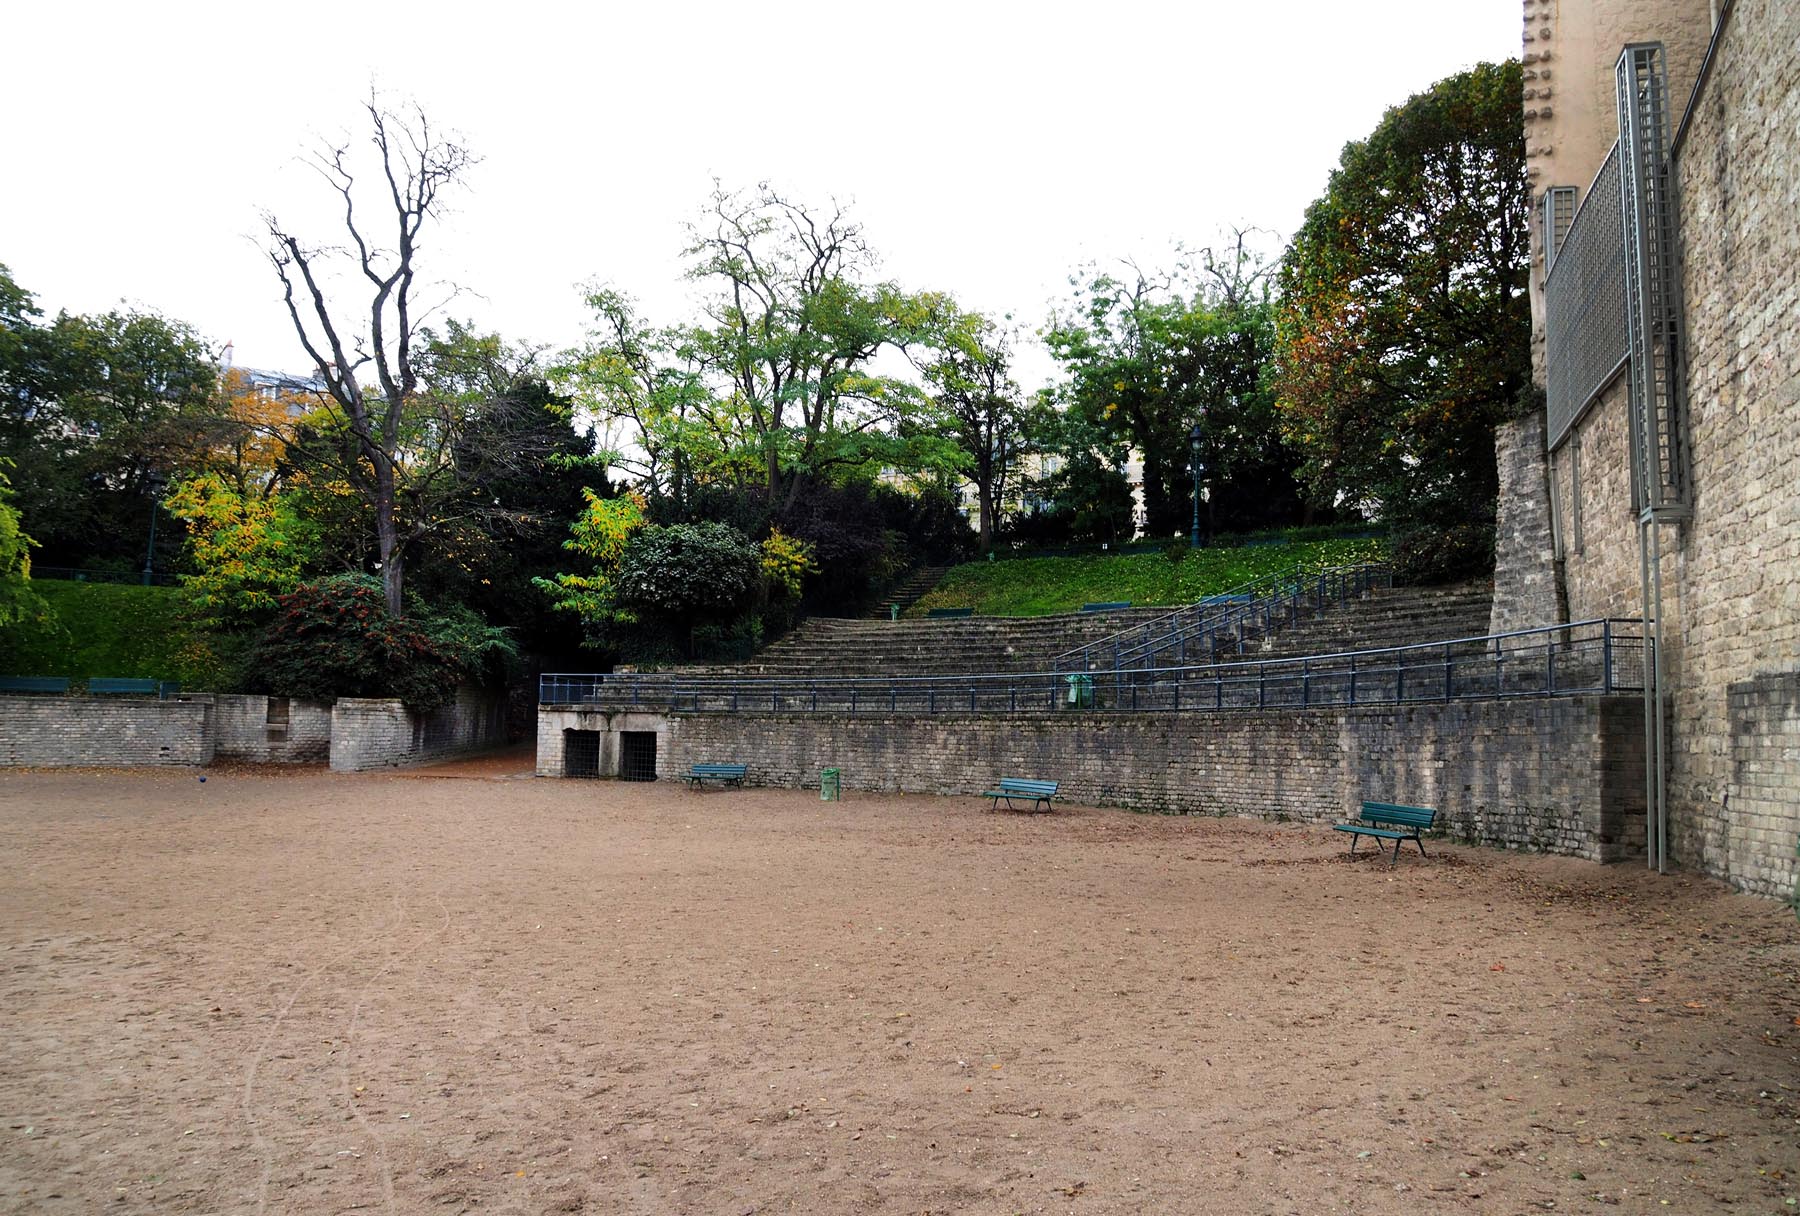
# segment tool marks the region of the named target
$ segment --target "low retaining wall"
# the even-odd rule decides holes
[[[827,717],[800,714],[687,714],[603,713],[566,705],[540,709],[539,775],[562,776],[565,730],[599,732],[602,757],[617,756],[620,731],[657,731],[657,772],[670,777],[700,761],[745,761],[751,785],[817,787],[820,767],[840,767],[844,788],[957,795],[979,794],[1001,776],[1056,779],[1068,801],[1173,813],[1215,814],[1324,823],[1351,817],[1364,799],[1434,806],[1449,836],[1481,843],[1612,861],[1644,847],[1642,699],[1599,696],[1301,710],[1280,713],[1113,715],[1059,714]]]
[[[83,766],[203,765],[214,758],[214,736],[210,725],[214,707],[211,697],[197,696],[171,700],[129,697],[0,696],[0,766],[64,767]]]
[[[213,694],[215,757],[263,763],[324,763],[329,757],[332,734],[332,707],[325,703],[257,695]]]
[[[332,709],[329,754],[330,769],[342,772],[356,772],[411,764],[506,742],[506,704],[504,698],[461,689],[451,703],[427,713],[410,712],[398,699],[339,698]]]

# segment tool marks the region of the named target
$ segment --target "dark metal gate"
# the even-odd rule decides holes
[[[598,777],[600,773],[600,732],[593,730],[565,729],[564,734],[564,774],[569,777]]]
[[[657,777],[657,733],[652,731],[621,731],[620,779],[627,781],[655,781]]]

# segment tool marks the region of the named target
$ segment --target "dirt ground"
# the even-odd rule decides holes
[[[1691,878],[1448,846],[1398,864],[1345,859],[1343,836],[1321,828],[1060,807],[1052,816],[990,814],[978,800],[747,790],[529,779],[518,756],[400,776],[238,770],[0,773],[0,1136],[0,1212],[1261,1213],[1472,1211],[1793,1212],[1800,1192],[1800,927],[1789,909]]]

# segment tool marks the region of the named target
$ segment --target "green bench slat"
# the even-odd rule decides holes
[[[91,677],[86,682],[87,692],[91,694],[130,694],[153,695],[166,699],[175,695],[179,689],[178,682],[135,678]]]
[[[1034,808],[1041,803],[1047,811],[1059,787],[1059,782],[1033,779],[1002,778],[996,790],[985,791],[980,795],[994,800],[992,809],[997,809],[998,801],[1004,798],[1008,801],[1009,809],[1015,809],[1014,800],[1029,800]]]
[[[1425,853],[1421,833],[1434,825],[1436,809],[1366,801],[1361,806],[1357,823],[1333,825],[1334,829],[1352,834],[1351,854],[1354,855],[1357,841],[1363,836],[1394,840],[1394,851],[1390,867],[1397,863],[1401,842],[1409,839],[1418,844],[1422,857]]]
[[[66,677],[0,677],[0,692],[39,693],[68,693],[71,681]]]
[[[684,774],[682,779],[694,785],[701,785],[708,780],[715,780],[724,783],[742,784],[747,774],[747,765],[740,763],[701,763],[693,765],[688,773]]]

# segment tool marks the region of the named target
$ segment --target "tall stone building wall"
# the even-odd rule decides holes
[[[1666,48],[1672,97],[1685,100],[1695,81],[1708,39],[1711,0],[1522,0],[1523,24],[1521,50],[1525,88],[1524,107],[1527,168],[1534,200],[1549,186],[1575,186],[1584,194],[1617,135],[1614,68],[1622,47],[1631,42],[1662,41]],[[1534,223],[1532,234],[1531,306],[1537,379],[1543,379],[1544,257],[1540,225]]]
[[[1706,15],[1666,14],[1666,26],[1645,25],[1622,39],[1662,40],[1670,50],[1671,98],[1684,103],[1693,94],[1676,153],[1693,509],[1691,520],[1659,528],[1669,741],[1668,782],[1671,856],[1677,863],[1724,878],[1743,889],[1777,896],[1793,890],[1800,828],[1800,748],[1795,745],[1794,687],[1800,672],[1800,323],[1800,6],[1789,0],[1737,0],[1717,34],[1705,80],[1693,91],[1700,60],[1689,50],[1708,29]],[[1564,591],[1572,618],[1641,613],[1639,532],[1630,502],[1627,388],[1623,377],[1606,391],[1555,455],[1553,473]],[[1617,128],[1609,104],[1597,119],[1607,143]]]

